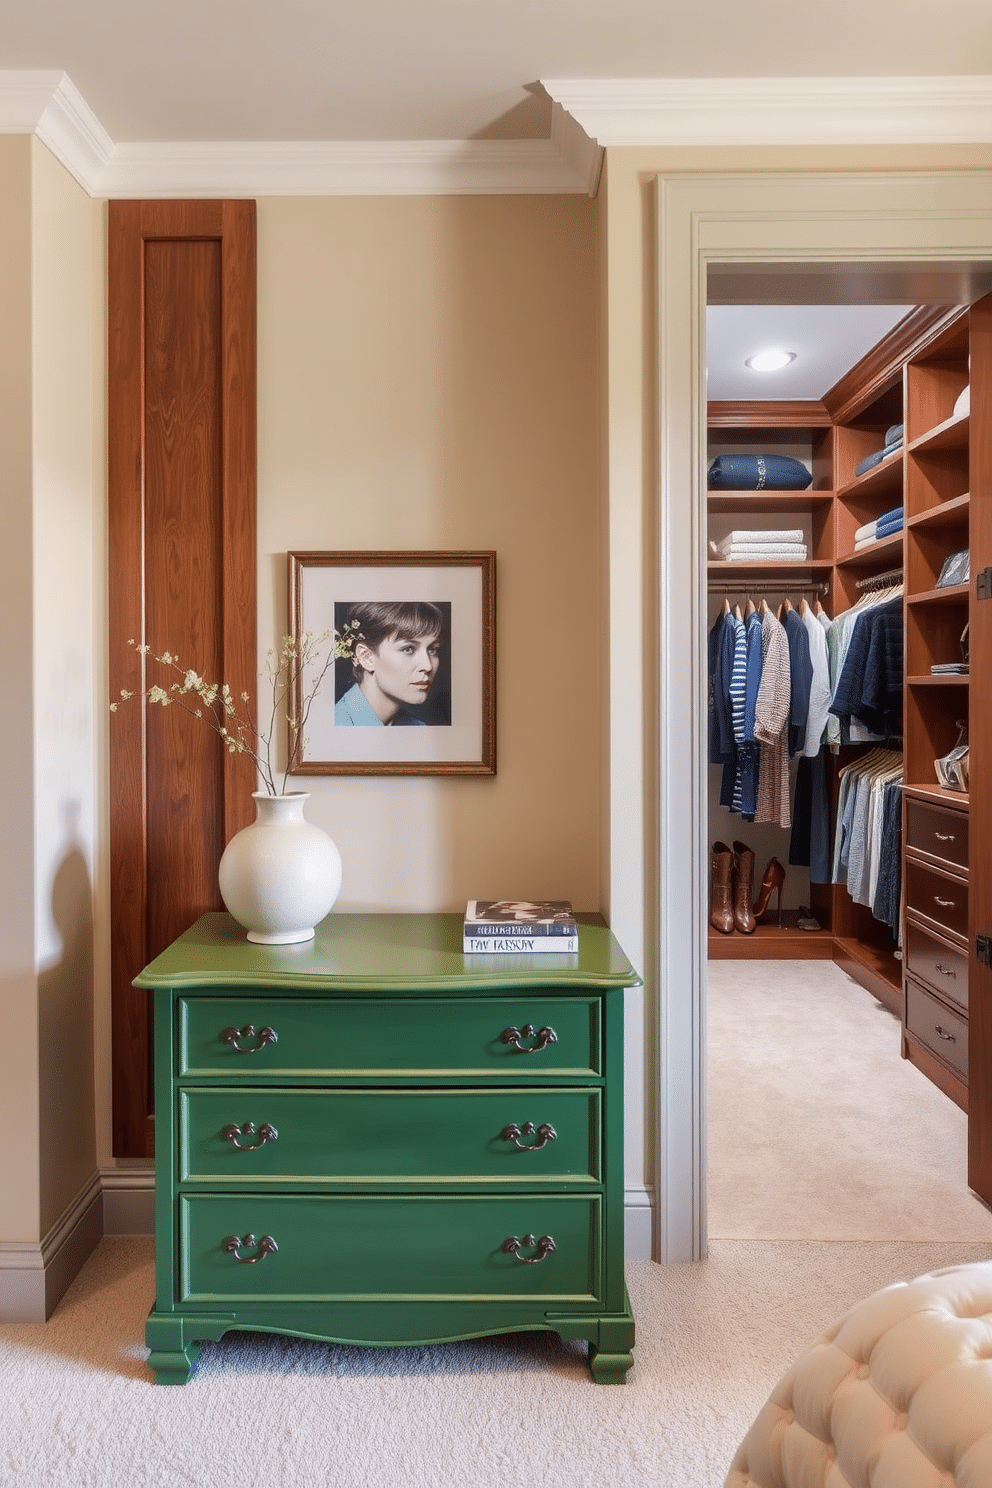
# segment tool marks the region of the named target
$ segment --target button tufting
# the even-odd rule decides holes
[[[868,1364],[862,1364],[857,1367],[856,1374],[857,1378],[862,1379],[868,1379],[870,1372],[870,1368]]]

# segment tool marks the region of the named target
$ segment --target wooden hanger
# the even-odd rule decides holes
[[[756,613],[756,607],[752,598],[749,597],[747,601],[746,610],[746,614],[748,618]]]
[[[805,618],[806,615],[809,609],[807,602],[804,596],[801,595],[798,606],[798,612],[801,617]]]
[[[730,607],[729,600],[725,595],[720,613],[725,616],[730,613]]]

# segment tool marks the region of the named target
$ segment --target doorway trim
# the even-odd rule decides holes
[[[705,321],[708,267],[719,263],[955,264],[992,262],[992,172],[932,173],[656,176],[656,188],[658,571],[656,627],[658,667],[654,682],[657,711],[658,837],[654,844],[659,892],[655,960],[657,971],[656,1259],[667,1263],[702,1259],[707,1253],[706,1176],[706,898],[708,874],[706,729],[705,446]]]

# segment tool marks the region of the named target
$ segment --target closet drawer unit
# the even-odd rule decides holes
[[[352,1187],[368,1183],[434,1185],[440,1180],[484,1185],[593,1184],[600,1182],[601,1089],[500,1088],[496,1091],[463,1089],[422,1091],[372,1088],[319,1090],[199,1087],[179,1092],[179,1181],[188,1186],[284,1186],[301,1182]]]
[[[951,936],[960,939],[966,948],[968,933],[968,887],[966,882],[951,878],[919,860],[906,858],[906,907],[915,914],[925,917]]]
[[[906,1030],[914,1036],[942,1061],[950,1066],[966,1081],[968,1077],[968,1022],[954,1013],[922,987],[907,978],[906,987]]]
[[[925,802],[910,798],[906,801],[906,849],[920,852],[960,870],[968,871],[968,817],[966,813],[950,810]]]
[[[906,972],[929,986],[942,997],[951,1001],[966,1013],[968,1006],[968,956],[935,937],[907,917],[904,953]]]
[[[586,997],[557,998],[540,989],[511,998],[444,1000],[409,998],[342,999],[332,1002],[259,996],[182,998],[179,1005],[181,1073],[188,1076],[259,1081],[305,1076],[370,1080],[399,1077],[479,1075],[528,1081],[551,1077],[583,1078],[601,1075],[598,999]]]

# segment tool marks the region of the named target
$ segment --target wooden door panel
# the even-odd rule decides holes
[[[171,652],[209,678],[256,695],[255,380],[255,211],[253,202],[111,202],[109,247],[109,640],[111,688],[138,692],[162,678],[154,662],[144,663],[131,642]],[[110,743],[110,798],[114,1153],[119,1156],[151,1156],[151,1023],[145,997],[130,986],[142,967],[205,910],[220,907],[216,867],[228,837],[251,819],[255,771],[249,760],[227,753],[210,727],[174,706],[143,709],[136,700],[113,715]]]

